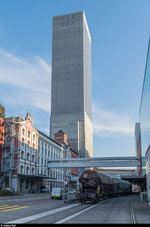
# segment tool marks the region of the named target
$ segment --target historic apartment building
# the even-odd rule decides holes
[[[27,113],[25,120],[20,117],[5,118],[4,124],[5,128],[5,139],[4,150],[2,158],[2,164],[3,182],[3,186],[10,187],[15,191],[25,193],[34,191],[39,192],[42,185],[49,186],[49,188],[62,186],[63,182],[63,170],[52,170],[48,169],[48,158],[60,158],[62,151],[62,147],[57,143],[35,128],[31,120],[31,115]]]
[[[59,130],[55,135],[55,141],[59,143],[64,149],[63,158],[67,158],[68,160],[68,158],[72,159],[73,158],[78,158],[78,153],[72,148],[70,144],[68,144],[68,135],[61,130]],[[67,175],[65,176],[64,176],[69,185],[70,188],[73,188],[77,186],[78,178],[78,168],[66,168],[65,174]]]
[[[62,145],[63,146],[68,146],[69,150],[69,151],[68,153],[66,149],[66,152],[64,159],[65,158],[78,158],[78,154],[68,143],[68,137],[66,133],[65,133],[61,130],[59,130],[55,135],[55,141]],[[71,168],[70,170],[71,176],[78,176],[78,169],[76,168]]]
[[[17,191],[22,193],[35,192],[40,192],[41,186],[45,186],[50,192],[54,187],[62,188],[64,184],[64,168],[50,168],[48,165],[48,161],[51,159],[60,159],[66,157],[68,158],[77,157],[77,154],[71,149],[64,146],[68,141],[64,139],[64,144],[62,144],[61,141],[54,140],[42,132],[36,129],[33,124],[31,119],[31,115],[27,113],[26,118],[16,117],[6,118],[1,122],[3,126],[3,131],[5,130],[5,137],[3,138],[2,128],[0,127],[1,132],[0,137],[4,139],[3,142],[3,151],[1,157],[1,172],[3,176],[0,177],[0,186],[7,187],[11,187],[12,190]],[[77,170],[70,171],[73,169],[67,169],[67,178],[71,181],[73,176],[77,176]],[[67,138],[66,134],[63,138]],[[76,183],[76,181],[72,181],[72,183]],[[56,139],[58,136],[56,134]]]
[[[63,188],[64,178],[64,172],[63,168],[48,168],[48,160],[51,159],[59,159],[63,158],[63,154],[64,150],[62,146],[60,144],[53,140],[45,134],[38,130],[38,153],[37,157],[38,159],[37,163],[38,167],[38,175],[42,175],[45,176],[45,180],[43,177],[43,185],[45,185],[51,192],[52,188]]]
[[[12,188],[14,191],[27,192],[30,190],[31,186],[34,187],[34,182],[31,177],[25,177],[28,176],[32,176],[37,174],[37,161],[38,139],[38,131],[35,129],[31,120],[31,115],[29,114],[28,113],[24,121],[21,117],[17,117],[5,118],[4,122],[5,132],[5,137],[4,150],[2,160],[2,170],[4,178],[4,186],[8,186]]]
[[[53,17],[53,26],[52,49],[52,71],[51,94],[51,106],[50,129],[50,136],[53,140],[55,135],[60,129],[68,135],[68,142],[74,150],[78,152],[79,157],[93,157],[93,142],[92,119],[92,89],[91,66],[91,39],[84,11],[80,12],[74,13],[66,15],[57,16]]]

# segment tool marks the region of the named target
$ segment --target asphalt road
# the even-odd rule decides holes
[[[139,195],[133,195],[121,197],[116,197],[102,201],[96,204],[88,203],[82,205],[78,202],[68,204],[64,204],[62,200],[51,200],[51,199],[49,194],[35,194],[31,195],[22,196],[14,197],[0,197],[0,224],[35,223],[57,223],[55,224],[62,223],[99,223],[150,223],[150,207],[147,202],[141,202]]]

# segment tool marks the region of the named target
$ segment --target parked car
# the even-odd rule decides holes
[[[2,188],[1,191],[8,191],[12,192],[12,189],[8,187],[4,188]]]
[[[42,193],[44,193],[49,192],[49,188],[46,186],[41,186],[40,191]]]
[[[74,188],[70,188],[72,189],[69,189],[69,193],[71,194],[76,193],[76,190]]]

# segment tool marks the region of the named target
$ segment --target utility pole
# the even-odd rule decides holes
[[[70,173],[67,167],[64,167],[64,187],[63,200],[65,204],[66,194],[66,187],[68,184],[68,191],[69,189],[69,177]],[[66,144],[63,146],[64,150],[64,158],[66,158],[70,157],[71,158],[70,154],[69,156],[70,151],[69,144]]]

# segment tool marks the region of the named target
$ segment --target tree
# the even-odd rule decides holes
[[[0,116],[1,118],[5,118],[5,110],[4,105],[3,107],[0,103]]]

